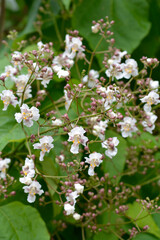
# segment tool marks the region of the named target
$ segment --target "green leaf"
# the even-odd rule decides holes
[[[17,123],[15,119],[14,114],[19,111],[18,106],[16,109],[12,106],[10,105],[6,111],[2,111],[3,105],[2,101],[0,101],[0,141],[0,151],[10,142],[19,142],[23,141],[26,137],[22,129],[21,124]],[[36,134],[38,129],[38,125],[35,121],[33,125],[33,126],[29,128],[24,126],[25,130],[29,136],[32,134]],[[44,129],[45,128],[40,129],[43,131]],[[39,121],[41,122],[41,118]]]
[[[19,7],[16,1],[17,0],[6,0],[6,8],[14,12],[19,11]]]
[[[38,48],[37,44],[34,44],[30,45],[24,48],[22,52],[23,53],[28,52],[34,50],[38,50]]]
[[[148,34],[150,27],[150,23],[148,19],[149,6],[146,0],[129,0],[131,1],[125,0],[101,0],[97,1],[97,0],[88,1],[82,0],[75,10],[73,14],[72,23],[74,28],[78,30],[83,37],[88,41],[91,48],[94,49],[100,38],[98,34],[94,35],[91,31],[92,20],[98,20],[108,15],[110,20],[114,20],[115,22],[112,29],[114,33],[114,37],[116,41],[116,47],[121,49],[126,50],[130,53],[138,46],[143,38]],[[103,41],[98,49],[99,50],[106,50],[106,43],[107,42]],[[102,58],[98,56],[98,60],[101,62]]]
[[[104,170],[105,172],[109,172],[110,176],[112,176],[117,175],[117,174],[122,172],[124,168],[126,157],[126,152],[127,144],[126,140],[117,133],[111,130],[106,130],[105,140],[106,139],[112,137],[117,137],[119,141],[119,145],[117,146],[118,150],[118,152],[116,156],[111,159],[107,157],[103,160],[103,164]]]
[[[0,152],[8,143],[9,142],[19,141],[25,138],[25,136],[22,130],[21,129],[21,125],[17,123],[15,119],[14,118],[15,110],[12,105],[8,107],[7,111],[3,111],[2,108],[2,102],[0,102],[0,113],[1,111],[0,118]]]
[[[99,232],[95,234],[93,238],[93,240],[108,240],[106,239],[113,240],[118,240],[118,237],[117,237],[112,233]]]
[[[59,1],[57,0],[50,0],[50,6],[52,11],[56,16],[58,14],[61,8],[60,9]]]
[[[141,233],[137,235],[134,239],[135,240],[144,240],[142,239],[147,240],[157,240],[159,239],[149,234],[143,233]]]
[[[151,28],[149,33],[146,37],[141,43],[140,45],[136,50],[134,54],[134,58],[135,57],[138,59],[142,57],[140,56],[145,56],[152,57],[157,56],[158,58],[158,53],[160,49],[160,30],[159,26],[160,18],[160,1],[158,0],[148,0],[149,4],[150,19],[151,23]]]
[[[72,0],[62,0],[63,3],[67,11],[68,10],[69,10],[70,5],[71,1]]]
[[[4,73],[5,67],[5,66],[10,65],[10,62],[8,58],[6,57],[2,57],[4,58],[0,59],[0,74]],[[5,84],[8,89],[10,89],[14,86],[14,82],[12,81],[8,78],[9,79],[5,80]],[[3,90],[7,89],[1,85],[2,83],[0,80],[0,94]]]
[[[23,36],[30,33],[35,32],[34,23],[34,22],[36,19],[37,15],[41,2],[41,0],[34,0],[29,12],[27,24],[23,31],[20,33],[19,37],[22,36]]]
[[[44,159],[45,160],[40,163],[42,171],[40,172],[44,175],[49,176],[53,176],[53,178],[48,177],[44,177],[45,180],[47,184],[49,191],[51,194],[53,196],[57,188],[56,178],[55,180],[54,177],[55,176],[57,176],[57,171],[55,163],[55,155],[54,151],[51,151],[52,155],[52,159],[51,157],[46,157],[45,155]]]
[[[133,220],[133,223],[141,228],[142,228],[147,225],[149,226],[149,230],[148,228],[147,232],[152,234],[159,238],[160,240],[160,230],[156,223],[151,215],[148,215],[148,213],[143,207],[140,203],[135,202],[132,204],[127,205],[129,206],[128,212],[127,210],[126,215]]]
[[[136,139],[132,138],[128,138],[128,142],[132,145],[138,146],[142,145],[140,146],[145,146],[151,149],[155,147],[155,146],[160,147],[160,138],[157,137],[147,132],[143,132],[142,134],[141,132],[141,135],[136,137]]]
[[[44,222],[40,216],[39,212],[34,208],[30,206],[25,205],[19,202],[14,202],[0,207],[0,238],[4,240],[10,240],[8,239],[17,240],[27,240],[31,239],[38,240],[49,240],[50,238],[48,231]]]

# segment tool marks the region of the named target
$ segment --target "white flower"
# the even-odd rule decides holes
[[[5,67],[5,74],[6,78],[10,77],[12,81],[13,79],[14,81],[15,76],[17,73],[17,69],[16,68],[11,66],[12,65],[9,65]]]
[[[65,107],[68,112],[68,110],[72,102],[72,99],[71,97],[72,96],[68,97],[68,93],[65,89],[64,92],[65,96],[64,94],[65,100]]]
[[[92,69],[93,70],[90,70],[88,75],[84,76],[82,80],[83,83],[88,83],[88,87],[91,88],[95,87],[97,85],[96,80],[98,79],[99,75],[98,71],[96,71]]]
[[[73,154],[78,154],[79,152],[79,144],[83,144],[81,145],[86,146],[86,142],[88,141],[88,138],[84,136],[84,134],[86,131],[81,127],[75,127],[70,131],[72,132],[68,133],[69,137],[68,141],[70,142],[74,142],[73,143],[70,150]]]
[[[28,69],[28,75],[31,76],[31,74],[35,74],[33,75],[37,76],[39,69],[38,63],[36,62],[32,64],[31,64]]]
[[[113,112],[111,108],[107,113],[107,116],[111,119],[116,119],[118,115],[116,114],[118,113]]]
[[[17,102],[16,98],[11,90],[3,90],[1,94],[0,95],[2,102],[3,100],[4,106],[3,111],[7,110],[9,104],[13,105],[15,108],[18,103],[18,100]]]
[[[66,198],[68,202],[71,202],[75,207],[76,202],[76,198],[80,197],[79,196],[77,192],[78,191],[73,191],[75,192],[71,192]]]
[[[12,55],[12,60],[15,62],[23,60],[22,59],[22,53],[17,51],[14,51]],[[15,65],[17,65],[16,62]]]
[[[42,82],[41,82],[44,87],[46,88],[47,87],[47,83],[48,85],[51,79],[52,81],[53,76],[53,72],[51,68],[49,67],[44,67],[44,68],[40,70],[42,71],[37,74],[37,80],[42,80]]]
[[[159,81],[156,81],[150,80],[149,85],[150,88],[156,91],[158,90],[159,86]]]
[[[5,177],[6,179],[6,169],[10,167],[9,166],[8,164],[12,161],[8,158],[2,159],[0,157],[0,178],[4,179]]]
[[[61,69],[57,72],[58,77],[61,78],[65,78],[69,76],[70,74],[69,70],[65,70]]]
[[[21,108],[20,106],[21,112],[22,113],[15,113],[15,118],[18,123],[21,123],[19,122],[23,121],[24,125],[28,127],[31,127],[33,124],[33,119],[34,121],[38,121],[38,120],[40,116],[39,111],[36,107],[31,107],[31,108],[30,110],[27,104],[23,104]]]
[[[155,128],[155,125],[154,124],[158,117],[151,112],[146,112],[146,117],[144,121],[142,121],[142,124],[145,128],[145,130],[152,134],[152,132]]]
[[[35,168],[34,163],[32,159],[26,158],[25,160],[25,164],[22,168],[23,174],[26,176],[34,177],[35,173],[35,169],[33,168]]]
[[[70,36],[67,34],[65,39],[66,45],[65,52],[71,60],[72,59],[76,56],[76,53],[81,52],[85,51],[84,50],[84,48],[82,46],[82,42],[80,38],[78,37],[74,37]]]
[[[23,188],[25,193],[29,193],[27,199],[27,200],[29,203],[33,203],[34,202],[36,198],[36,194],[41,195],[45,192],[42,190],[41,189],[41,184],[40,186],[39,182],[35,181],[31,181],[33,182],[28,186],[24,186]]]
[[[56,69],[59,69],[54,67],[60,67],[59,70],[63,68],[68,69],[69,69],[73,66],[74,62],[73,59],[70,59],[67,54],[66,52],[63,53],[59,55],[54,57],[53,62],[53,69],[56,73],[57,72]]]
[[[121,65],[122,64],[114,63],[110,65],[109,69],[105,71],[105,73],[108,77],[112,77],[112,80],[114,80],[114,77],[118,80],[123,78],[123,69]]]
[[[75,209],[75,207],[68,203],[65,203],[64,205],[64,209],[66,213],[66,215],[70,215],[74,213]]]
[[[40,139],[40,143],[37,143],[33,145],[34,149],[41,149],[42,151],[40,152],[40,156],[39,160],[42,161],[43,161],[44,156],[46,152],[50,152],[50,150],[55,146],[51,143],[53,142],[53,138],[50,136],[44,136],[44,137]]]
[[[106,155],[110,158],[111,158],[117,154],[117,149],[116,147],[119,143],[119,139],[118,141],[117,137],[112,137],[114,138],[109,138],[103,142],[102,143],[102,147],[107,149],[105,152]]]
[[[32,97],[31,91],[31,87],[30,85],[26,86],[29,80],[29,75],[27,74],[28,75],[21,74],[23,75],[20,75],[16,78],[14,79],[17,89],[17,95],[20,97],[22,97],[23,94],[23,100],[25,100]],[[25,89],[25,93],[24,91]]]
[[[93,33],[97,33],[98,32],[100,28],[100,24],[98,23],[94,25],[91,27],[91,29]]]
[[[108,64],[113,65],[111,64],[117,63],[121,63],[121,59],[127,54],[127,51],[120,52],[122,51],[118,50],[115,52],[115,56],[114,54],[111,59],[108,60]]]
[[[17,93],[22,93],[23,92],[26,85],[29,80],[29,76],[30,75],[26,74],[27,75],[24,74],[20,75],[16,78],[14,79],[17,89]]]
[[[138,75],[138,73],[137,62],[133,59],[127,59],[124,64],[121,64],[121,65],[123,69],[123,77],[127,79],[128,79],[132,76],[134,76],[134,77]]]
[[[21,52],[15,51],[14,51],[12,55],[12,59],[11,63],[13,64],[16,69],[17,66],[20,71],[22,67],[21,66],[21,62],[23,58],[23,56]]]
[[[78,183],[76,183],[74,184],[75,190],[76,190],[78,194],[82,194],[84,190],[84,186]]]
[[[26,185],[30,185],[32,182],[32,178],[28,176],[24,176],[24,177],[19,178],[19,181],[24,184]]]
[[[43,51],[45,46],[42,41],[39,41],[37,44],[38,49],[41,53]]]
[[[136,132],[138,130],[136,126],[135,127],[136,119],[129,117],[125,117],[123,120],[123,122],[120,122],[118,123],[122,126],[121,127],[122,136],[125,138],[129,136],[131,137],[133,132]]]
[[[105,131],[108,125],[107,126],[108,120],[104,120],[106,121],[101,121],[96,123],[93,127],[93,131],[92,131],[95,136],[97,136],[102,140],[106,139],[105,138],[104,133],[105,135]]]
[[[78,221],[79,219],[80,221],[81,215],[77,213],[76,213],[74,213],[73,216],[74,219]]]
[[[52,125],[55,126],[59,126],[63,125],[63,122],[59,119],[55,119],[57,120],[52,120]]]
[[[108,110],[111,106],[112,103],[116,101],[115,92],[116,94],[115,90],[110,89],[110,87],[107,87],[107,90],[105,92],[106,95],[104,105],[105,110]]]
[[[87,157],[85,157],[86,161],[85,162],[89,164],[90,164],[89,171],[88,169],[88,173],[90,176],[94,176],[94,168],[99,166],[102,162],[102,154],[95,152],[91,154],[90,153],[89,158]]]
[[[146,103],[144,106],[144,111],[146,112],[150,112],[151,110],[151,105],[155,104],[156,106],[159,102],[160,103],[159,97],[159,93],[158,95],[155,91],[151,91],[148,95],[140,99],[142,102],[143,103],[147,102]]]

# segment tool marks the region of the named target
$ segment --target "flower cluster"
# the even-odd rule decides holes
[[[34,163],[32,159],[26,158],[25,160],[25,164],[22,168],[22,173],[23,177],[20,178],[19,181],[24,184],[26,185],[28,185],[23,187],[25,193],[28,193],[27,201],[30,203],[32,203],[34,202],[36,198],[36,194],[40,195],[44,192],[41,188],[41,186],[38,181],[33,180],[33,179],[35,175],[35,167]]]
[[[98,54],[104,54],[103,62],[104,68],[100,69],[97,65],[92,64],[97,52],[97,48],[88,58],[90,53],[83,44],[83,39],[79,36],[77,31],[70,32],[65,38],[64,50],[55,55],[53,51],[53,43],[38,42],[35,50],[23,53],[16,51],[12,53],[11,65],[6,66],[0,77],[5,89],[0,94],[2,105],[3,114],[7,114],[8,106],[13,114],[13,122],[20,132],[13,146],[16,150],[4,153],[4,159],[0,158],[0,178],[6,181],[6,171],[11,160],[5,156],[14,154],[16,168],[22,167],[21,176],[19,180],[24,186],[24,192],[28,194],[27,201],[33,203],[36,199],[36,193],[40,196],[45,192],[41,189],[41,183],[54,191],[56,195],[50,196],[51,190],[38,199],[40,203],[48,204],[46,199],[50,198],[49,203],[54,203],[62,207],[66,217],[71,216],[81,224],[88,227],[92,232],[101,231],[101,227],[106,231],[110,231],[110,223],[99,224],[97,217],[105,212],[118,215],[123,222],[125,220],[121,218],[123,214],[127,218],[128,203],[140,195],[139,191],[145,182],[145,177],[142,184],[129,184],[125,183],[127,177],[137,174],[145,175],[148,169],[156,169],[155,166],[159,164],[156,153],[160,144],[155,136],[159,134],[159,127],[157,109],[160,103],[159,94],[159,81],[152,79],[152,69],[158,65],[158,60],[149,58],[142,58],[143,67],[139,70],[138,63],[125,51],[121,51],[113,46],[114,41],[112,32],[108,30],[114,22],[109,22],[108,17],[105,23],[102,19],[92,25],[92,32],[97,33],[109,43],[108,51],[98,51]],[[5,151],[12,149],[12,141],[9,140]],[[154,145],[146,141],[153,133]],[[7,88],[6,80],[12,83],[12,89]],[[137,234],[137,230],[131,229],[132,235]],[[57,93],[60,80],[62,89]],[[79,67],[79,59],[84,63]],[[118,229],[121,235],[124,234]],[[20,149],[23,153],[19,154]],[[77,75],[73,72],[77,71]]]
[[[66,213],[66,215],[70,215],[73,214],[73,218],[76,220],[79,220],[80,219],[80,215],[77,213],[75,213],[75,208],[76,200],[79,196],[79,194],[82,194],[84,190],[84,186],[78,183],[75,183],[74,185],[75,191],[71,192],[73,191],[70,192],[66,198],[67,199],[67,203],[64,204],[64,209]]]

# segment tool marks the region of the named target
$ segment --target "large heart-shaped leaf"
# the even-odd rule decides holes
[[[82,0],[76,9],[73,15],[72,22],[74,28],[78,30],[83,37],[88,41],[91,48],[94,49],[100,37],[98,35],[94,35],[91,31],[92,20],[97,20],[106,16],[109,16],[109,19],[116,21],[113,27],[114,37],[116,41],[116,47],[126,50],[130,53],[139,45],[141,41],[148,33],[150,28],[150,24],[148,20],[148,14],[149,6],[146,0],[98,0],[100,1],[94,0],[88,1]],[[100,44],[99,50],[107,50],[106,42],[104,41]],[[99,55],[97,59],[102,60]]]
[[[148,214],[148,213],[143,207],[140,203],[134,202],[133,204],[129,204],[129,208],[126,214],[127,216],[133,220],[133,223],[137,225],[141,228],[142,228],[147,225],[149,226],[149,229],[146,231],[154,235],[160,239],[160,229],[157,225],[152,216]]]
[[[44,222],[40,216],[40,215],[36,209],[30,206],[25,205],[19,202],[13,202],[11,203],[0,207],[0,239],[7,240],[11,239],[14,240],[27,240],[31,239],[38,240],[48,240],[51,238],[50,237]]]

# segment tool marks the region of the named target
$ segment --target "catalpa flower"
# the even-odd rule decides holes
[[[66,215],[69,215],[74,214],[75,210],[75,206],[72,205],[68,203],[65,203],[64,205],[64,209],[66,213]]]
[[[20,178],[19,181],[24,184],[30,185],[32,181],[32,177],[33,178],[35,174],[35,170],[34,163],[32,159],[26,158],[25,160],[25,164],[22,168],[22,171],[24,175],[24,177]]]
[[[44,51],[45,43],[44,45],[42,41],[39,41],[37,44],[38,49],[41,53],[42,52]]]
[[[92,32],[95,33],[99,32],[100,28],[100,25],[101,24],[97,23],[91,27]]]
[[[4,108],[2,109],[3,111],[7,110],[9,104],[13,105],[15,108],[18,103],[17,98],[16,98],[11,90],[3,90],[1,94],[0,93],[1,100],[2,100],[4,104]]]
[[[11,161],[11,159],[7,158],[4,159],[0,158],[0,178],[4,179],[5,177],[6,179],[6,169],[9,168],[9,165],[8,165]]]
[[[77,213],[76,213],[74,213],[73,216],[74,219],[78,221],[79,219],[80,221],[81,215]]]
[[[155,91],[158,91],[159,85],[159,81],[150,80],[149,85],[149,87]]]
[[[116,91],[112,89],[109,88],[111,87],[107,87],[106,91],[105,92],[106,95],[104,105],[105,110],[108,110],[111,106],[112,103],[116,101],[116,96],[115,98]]]
[[[138,75],[137,62],[133,59],[127,59],[124,64],[121,64],[121,65],[123,69],[123,77],[127,79],[128,79],[132,76],[134,77]]]
[[[123,70],[122,65],[117,63],[114,63],[110,65],[109,69],[106,70],[105,73],[108,77],[112,77],[112,80],[114,80],[114,77],[118,80],[123,78]]]
[[[111,158],[116,155],[118,150],[117,149],[116,147],[119,143],[119,139],[118,141],[117,137],[112,137],[114,138],[109,138],[103,142],[102,143],[102,147],[108,149],[105,151],[106,157],[107,155],[110,159]]]
[[[26,158],[25,160],[25,164],[22,168],[23,174],[26,176],[34,177],[35,173],[35,168],[34,163],[32,159]]]
[[[53,72],[51,68],[49,67],[44,67],[44,68],[40,70],[42,71],[37,74],[37,80],[42,80],[41,83],[46,89],[47,85],[47,83],[48,85],[51,79],[52,81],[53,76]]]
[[[121,51],[117,49],[115,53],[112,57],[112,58],[108,60],[108,64],[113,65],[111,64],[117,63],[121,63],[121,59],[127,54],[127,51],[125,51],[121,52]]]
[[[87,83],[89,88],[92,88],[96,86],[97,85],[96,80],[98,79],[99,75],[98,71],[96,71],[92,69],[93,70],[90,70],[88,75],[84,76],[82,80],[83,83]]]
[[[36,194],[41,195],[45,192],[41,189],[41,184],[40,186],[39,182],[35,181],[31,181],[33,182],[28,186],[24,186],[23,188],[25,193],[29,193],[27,199],[27,200],[29,203],[33,203],[34,202],[36,198]]]
[[[129,136],[132,137],[132,133],[137,131],[138,130],[136,126],[135,127],[136,119],[129,117],[125,117],[123,120],[123,122],[119,122],[119,123],[121,126],[122,137],[123,136],[125,138]]]
[[[36,107],[31,107],[30,110],[27,104],[23,104],[21,108],[20,106],[21,112],[22,113],[15,113],[15,118],[18,123],[22,122],[23,120],[24,125],[28,127],[31,127],[33,124],[33,119],[34,121],[38,121],[38,120],[40,116],[39,111]]]
[[[44,137],[40,139],[40,143],[37,143],[33,145],[34,149],[41,149],[40,156],[39,160],[42,161],[43,161],[44,156],[46,152],[50,152],[50,150],[55,146],[51,143],[53,142],[53,138],[50,136],[44,136]]]
[[[60,70],[58,71],[57,72],[57,76],[60,78],[65,78],[69,76],[70,74],[69,70],[58,69]]]
[[[155,128],[155,124],[154,124],[158,117],[151,112],[146,112],[146,117],[144,121],[142,121],[142,125],[144,126],[146,131],[152,134],[152,132]]]
[[[17,89],[17,95],[20,97],[22,97],[23,94],[23,100],[25,100],[32,97],[31,91],[32,91],[31,87],[30,85],[26,86],[29,80],[29,75],[27,74],[28,75],[21,74],[23,75],[20,75],[16,78],[14,79]]]
[[[22,67],[21,64],[22,59],[23,61],[23,56],[21,52],[15,51],[14,51],[12,55],[12,59],[11,63],[13,64],[16,69],[17,66],[20,71]]]
[[[68,97],[68,93],[65,89],[64,92],[65,96],[64,94],[65,100],[65,107],[68,112],[68,110],[72,102],[72,98],[70,97]]]
[[[140,99],[142,102],[143,103],[147,102],[146,103],[144,106],[144,110],[145,112],[149,112],[151,111],[151,107],[153,104],[156,105],[159,103],[160,103],[159,97],[159,93],[158,95],[155,91],[151,91],[148,95]]]
[[[108,125],[107,126],[108,120],[104,120],[106,121],[101,121],[96,123],[93,127],[93,131],[92,131],[95,136],[97,136],[102,140],[106,139],[105,138],[105,131]]]
[[[85,135],[84,137],[84,133],[87,132],[81,127],[75,127],[70,131],[72,132],[68,133],[69,137],[68,141],[70,142],[74,142],[73,143],[70,150],[73,154],[78,154],[79,152],[79,144],[83,144],[81,145],[86,146],[86,141],[87,143],[88,139]]]
[[[6,80],[9,76],[11,79],[12,80],[16,79],[15,78],[16,73],[17,75],[17,69],[16,68],[11,66],[12,65],[9,65],[5,67],[5,72]]]
[[[80,38],[81,37],[75,37],[69,36],[67,33],[65,40],[66,45],[65,52],[71,60],[72,59],[76,56],[76,53],[83,52],[84,50],[84,48],[82,46],[82,42]]]
[[[69,69],[73,66],[74,62],[73,59],[70,59],[67,54],[66,52],[63,53],[59,55],[54,57],[53,62],[53,71],[56,66],[59,67],[61,68],[59,69],[66,68],[64,69]]]
[[[52,120],[52,125],[55,126],[59,126],[63,125],[63,122],[59,119],[55,119],[57,120]]]
[[[89,171],[88,169],[88,173],[90,176],[94,176],[94,168],[99,166],[103,161],[102,160],[102,154],[95,152],[89,155],[89,159],[88,157],[85,157],[86,161],[85,162],[89,164],[90,164]]]
[[[71,202],[75,207],[76,202],[76,198],[80,197],[79,196],[77,192],[78,191],[76,191],[69,193],[69,194],[66,198],[68,202]]]
[[[84,186],[78,183],[76,183],[74,184],[75,190],[76,190],[78,194],[82,194],[84,190]]]

